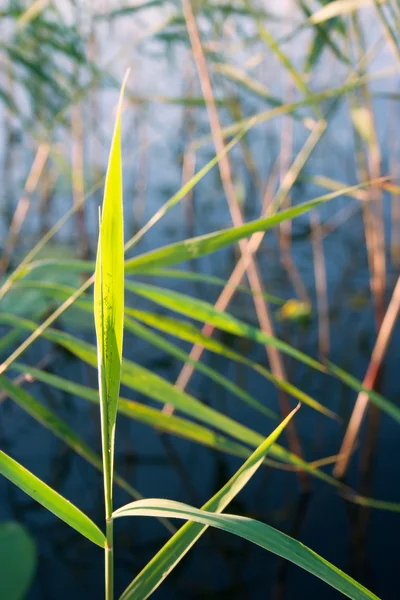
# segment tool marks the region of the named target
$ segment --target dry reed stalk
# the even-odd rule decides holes
[[[196,22],[190,1],[183,0],[183,11],[203,94],[205,101],[215,148],[218,154],[224,150],[224,141],[207,66]],[[242,240],[239,244],[241,256],[249,261],[246,270],[251,288],[254,294],[253,299],[261,329],[268,335],[274,335],[273,326],[267,304],[262,296],[263,290],[256,263],[248,249],[248,242]],[[234,226],[240,226],[244,222],[236,196],[232,180],[230,163],[228,157],[224,156],[218,163],[221,178]],[[267,346],[266,350],[272,373],[281,379],[286,380],[286,374],[284,364],[279,351],[275,348]],[[286,430],[290,448],[297,456],[302,456],[302,449],[294,426],[291,422]],[[291,410],[288,395],[280,391],[279,395],[281,414],[286,417]],[[308,476],[304,473],[299,475],[299,479],[303,487],[308,487]]]
[[[328,295],[327,286],[326,269],[323,245],[321,228],[318,216],[315,211],[310,218],[311,228],[312,233],[311,238],[314,263],[314,268],[316,295],[317,301],[318,329],[318,338],[319,354],[322,360],[328,358],[330,350],[330,336],[329,313]]]
[[[139,230],[145,213],[146,199],[146,195],[148,184],[148,170],[149,148],[147,125],[147,121],[145,117],[145,109],[140,107],[139,106],[137,119],[138,127],[139,151],[139,155],[137,165],[137,177],[133,197],[133,235]]]
[[[291,252],[292,242],[292,222],[289,220],[280,224],[279,229],[279,242],[281,253],[281,261],[285,270],[298,298],[305,302],[309,302],[308,294],[300,273],[293,260]],[[282,122],[281,141],[281,149],[279,158],[280,164],[281,185],[285,180],[285,178],[290,171],[292,157],[293,139],[293,121],[291,117],[284,117]],[[281,208],[289,208],[291,205],[291,197],[288,192],[281,202]],[[290,102],[290,95],[288,92],[286,100]]]
[[[50,146],[46,143],[41,143],[38,148],[24,187],[24,192],[17,204],[9,229],[7,239],[4,246],[2,258],[0,264],[0,272],[4,273],[8,267],[11,253],[17,244],[22,226],[30,207],[32,195],[35,191],[49,154]]]
[[[84,205],[85,189],[84,166],[84,131],[82,111],[82,106],[78,104],[73,107],[72,116],[72,181],[73,201],[76,208],[76,220],[78,244],[78,256],[83,259],[87,259],[89,251],[89,243],[85,220],[85,210]]]
[[[369,390],[373,390],[383,360],[390,341],[391,337],[400,309],[400,276],[396,284],[392,297],[381,325],[366,374],[363,380],[363,387]],[[350,455],[354,447],[361,424],[368,406],[368,397],[367,393],[362,391],[358,395],[339,453],[340,457],[336,463],[334,471],[334,475],[339,478],[343,478],[348,466]]]

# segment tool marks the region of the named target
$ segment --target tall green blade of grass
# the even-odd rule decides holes
[[[129,504],[114,512],[114,518],[126,516],[159,516],[181,519],[220,529],[241,537],[301,567],[353,600],[379,600],[377,596],[306,546],[276,529],[261,522],[245,517],[228,514],[216,514],[203,509],[198,509],[182,503],[163,499],[142,500]],[[125,592],[119,600],[142,600],[149,595],[129,594]]]
[[[199,525],[193,522],[188,522],[173,536],[145,567],[122,594],[120,600],[143,600],[151,595],[187,553],[206,530],[207,526]],[[226,484],[203,506],[203,510],[221,513],[243,488],[261,465],[268,452],[297,410],[296,408],[259,446]],[[119,510],[113,516],[118,516]]]
[[[124,253],[121,144],[120,138],[122,102],[127,73],[121,89],[105,184],[104,199],[100,225],[94,287],[94,310],[97,346],[103,460],[105,505],[107,543],[105,549],[105,578],[106,600],[113,600],[113,544],[112,495],[115,429],[119,394],[122,357],[124,302]]]
[[[105,547],[106,540],[104,535],[98,527],[81,511],[75,506],[9,456],[0,450],[0,473],[47,509],[76,530],[95,544],[103,548]]]

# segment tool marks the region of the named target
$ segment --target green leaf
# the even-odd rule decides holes
[[[126,261],[125,270],[127,274],[144,272],[149,269],[160,268],[197,258],[224,248],[254,233],[261,231],[266,231],[280,223],[305,213],[331,198],[341,195],[340,193],[332,193],[280,212],[272,216],[255,220],[242,226],[212,233],[168,245],[159,249],[151,251]]]
[[[145,340],[154,346],[160,349],[182,361],[193,366],[195,370],[198,370],[222,387],[228,390],[242,400],[247,405],[273,419],[277,419],[277,414],[236,384],[230,379],[222,375],[217,371],[204,364],[200,361],[192,360],[187,352],[182,351],[179,347],[153,332],[148,329],[138,322],[126,316],[125,321],[126,330]]]
[[[306,213],[323,203],[346,194],[366,185],[370,186],[371,182],[365,182],[360,184],[325,194],[309,201],[279,212],[271,216],[254,220],[241,226],[211,233],[168,245],[141,255],[126,261],[125,266],[126,274],[136,274],[145,272],[149,269],[158,269],[203,256],[220,250],[244,238],[261,231],[266,231],[281,223]]]
[[[262,435],[236,421],[228,416],[204,404],[192,396],[178,389],[168,381],[131,361],[124,360],[122,365],[121,376],[122,383],[135,390],[163,404],[168,403],[184,413],[198,420],[251,447],[257,447],[262,441]],[[95,367],[97,363],[95,348],[91,345],[75,338],[69,334],[49,328],[43,332],[42,336],[67,349],[76,356],[85,362]],[[336,487],[340,487],[340,482],[316,468],[279,445],[274,445],[270,452],[276,459],[295,466]],[[35,330],[37,325],[25,319],[0,314],[0,323],[13,324],[17,323],[31,330]]]
[[[101,459],[95,452],[91,450],[69,426],[53,412],[39,402],[30,394],[11,381],[6,376],[0,375],[0,388],[7,393],[9,397],[34,418],[52,432],[86,460],[101,470]],[[24,373],[28,372],[25,368]]]
[[[141,274],[143,275],[153,277],[160,277],[182,279],[212,285],[219,287],[225,287],[227,284],[227,280],[216,276],[206,274],[175,269],[155,269],[153,270],[147,270]],[[284,300],[278,297],[268,293],[260,293],[259,295],[271,303],[280,305],[284,304]],[[248,287],[241,285],[237,285],[236,290],[252,296],[258,295],[258,294]]]
[[[83,512],[17,462],[2,451],[0,451],[0,473],[21,489],[39,503],[95,544],[103,548],[105,544],[105,536],[101,531]]]
[[[34,542],[26,529],[19,523],[13,521],[0,523],[0,598],[7,600],[23,600],[26,596],[33,580],[36,569],[37,559],[36,548]]]
[[[256,342],[273,346],[290,356],[319,371],[325,371],[325,367],[317,361],[275,337],[266,335],[260,330],[240,320],[225,312],[217,310],[211,303],[177,292],[148,284],[126,281],[126,289],[159,305],[202,322],[210,324],[220,329],[237,336],[249,338]]]
[[[127,417],[150,426],[154,428],[189,440],[217,450],[237,456],[245,457],[249,456],[249,449],[245,446],[234,442],[210,429],[176,415],[168,415],[156,409],[135,401],[119,398],[118,412]],[[14,363],[13,368],[20,372],[29,374],[34,378],[56,388],[77,396],[94,403],[99,403],[98,391],[88,387],[68,380],[58,376],[24,364]],[[131,495],[136,498],[141,496],[136,490]],[[120,478],[115,473],[115,479],[118,484]],[[120,486],[126,489],[127,484]],[[101,462],[100,457],[97,459]]]
[[[217,514],[203,510],[178,502],[161,499],[146,499],[126,505],[113,513],[113,518],[128,516],[168,517],[186,520],[217,528],[241,537],[301,567],[353,600],[379,600],[377,596],[306,546],[294,539],[272,527],[261,522],[245,517],[228,514]],[[119,600],[126,600],[131,599],[142,600],[148,596],[129,595],[125,592]]]
[[[260,411],[270,418],[277,419],[277,414],[256,399],[231,380],[222,375],[217,371],[199,361],[192,361],[188,353],[162,337],[150,331],[144,326],[126,316],[124,320],[124,325],[127,330],[158,348],[186,363],[192,364],[196,370],[198,370],[223,387],[231,392],[253,408]],[[16,290],[19,288],[29,288],[33,287],[40,290],[51,297],[66,300],[75,290],[64,286],[56,285],[46,282],[34,282],[24,281],[16,285]],[[92,302],[88,299],[80,299],[75,302],[75,307],[90,313],[92,312]],[[325,412],[324,406],[322,411]]]
[[[104,474],[107,514],[111,509],[115,430],[120,383],[122,354],[124,306],[124,246],[121,149],[120,131],[123,94],[126,81],[126,76],[121,89],[107,171],[99,236],[94,285],[94,310],[98,355],[98,366]]]
[[[298,400],[324,415],[338,420],[337,415],[307,394],[289,382],[273,375],[270,371],[228,348],[219,342],[203,334],[190,324],[181,322],[165,317],[127,308],[126,312],[144,322],[182,339],[189,341],[194,344],[200,343],[206,348],[227,358],[248,366],[279,388],[284,390]],[[187,362],[203,372],[238,396],[244,401],[272,418],[276,418],[276,415],[233,383],[218,374],[206,367],[200,361],[193,361],[186,358]],[[172,346],[158,335],[159,344],[155,339],[153,334],[149,338],[149,331],[144,336],[142,330],[137,330],[137,335],[146,338],[149,342],[158,345],[168,351],[165,345]],[[126,319],[127,330],[132,326],[133,321]],[[169,350],[173,353],[182,352],[175,346]],[[135,323],[135,328],[139,324]]]
[[[146,312],[134,310],[127,307],[124,311],[136,319],[160,330],[195,344],[200,343],[207,349],[248,366],[273,383],[277,388],[282,389],[298,400],[330,418],[338,419],[337,415],[307,394],[289,382],[274,376],[270,371],[239,354],[234,352],[219,342],[203,334],[191,324]],[[135,321],[125,318],[125,327],[143,339],[181,360],[187,362],[230,391],[254,408],[259,410],[271,418],[277,418],[273,412],[233,382],[199,361],[192,361],[187,353],[168,341],[144,328]],[[16,288],[28,288],[40,289],[42,293],[47,294],[56,299],[64,300],[74,293],[75,289],[64,286],[47,282],[38,282],[24,281],[16,284]],[[91,312],[92,308],[91,299],[81,298],[75,302],[76,308]],[[200,314],[196,312],[195,319]]]
[[[103,466],[101,457],[88,446],[65,422],[49,409],[41,404],[30,394],[15,384],[4,376],[0,376],[0,389],[7,392],[10,398],[35,419],[49,430],[89,463],[101,472],[103,471]],[[83,397],[85,392],[94,401],[99,402],[99,396],[97,391],[91,389],[47,373],[36,368],[14,363],[13,368],[16,370],[25,374],[29,373],[33,377],[38,380],[48,383],[70,393],[74,393]],[[142,498],[141,494],[120,476],[116,474],[115,478],[118,485],[136,499]],[[59,378],[64,385],[56,385],[55,383]]]
[[[121,596],[121,600],[143,600],[151,595],[207,529],[208,528],[191,522],[184,525],[152,559],[132,582]],[[226,507],[244,487],[263,462],[266,455],[285,427],[297,410],[296,408],[260,445],[225,485],[203,506],[203,510],[221,513]]]

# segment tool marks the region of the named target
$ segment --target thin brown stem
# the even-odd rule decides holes
[[[366,374],[363,380],[363,387],[369,390],[373,389],[389,344],[400,309],[400,276],[396,284],[392,297],[381,325]],[[334,471],[334,475],[339,478],[343,478],[347,469],[350,456],[356,442],[357,436],[366,411],[368,406],[368,396],[366,392],[362,391],[358,395],[339,453],[340,457],[336,463]]]
[[[189,0],[183,0],[183,11],[203,94],[206,104],[214,145],[218,154],[224,150],[224,140],[207,66],[194,14]],[[274,331],[267,304],[262,296],[262,286],[257,266],[252,254],[248,250],[248,243],[243,240],[238,244],[243,258],[248,260],[246,270],[250,286],[254,293],[253,298],[255,308],[261,329],[269,335],[273,335]],[[244,223],[232,180],[230,163],[227,156],[223,156],[218,164],[221,178],[234,226],[240,226]],[[282,357],[276,348],[268,346],[266,350],[273,374],[279,378],[286,380],[286,374]],[[292,423],[287,429],[289,444],[292,451],[301,457],[302,453],[300,442],[294,427]],[[285,393],[279,392],[281,413],[285,416],[290,412],[289,399]],[[307,476],[300,476],[303,485],[307,485]]]

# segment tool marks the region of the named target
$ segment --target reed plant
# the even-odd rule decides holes
[[[375,439],[381,413],[400,423],[400,406],[379,392],[379,375],[400,308],[399,282],[387,304],[387,251],[382,203],[384,194],[391,193],[394,207],[400,191],[393,178],[382,174],[379,140],[374,120],[372,82],[387,76],[387,70],[371,74],[368,67],[372,52],[365,46],[359,14],[367,4],[375,11],[385,39],[396,61],[400,57],[397,35],[400,13],[396,2],[341,1],[325,2],[314,12],[306,1],[297,3],[304,20],[290,33],[293,37],[307,27],[312,33],[302,72],[285,50],[285,42],[273,34],[274,17],[260,5],[245,1],[236,3],[146,2],[98,16],[115,20],[163,5],[170,11],[167,21],[153,36],[164,45],[185,44],[200,80],[201,96],[154,99],[185,106],[189,120],[193,107],[206,107],[210,132],[190,142],[183,158],[185,168],[182,186],[128,240],[124,240],[121,128],[124,97],[129,106],[150,101],[125,91],[126,77],[121,88],[100,213],[96,261],[89,260],[87,239],[80,259],[40,255],[44,248],[70,217],[80,213],[81,238],[86,236],[83,192],[82,113],[76,112],[73,126],[75,154],[74,206],[51,228],[16,266],[9,263],[18,237],[14,231],[5,250],[4,275],[0,287],[0,325],[8,329],[0,341],[0,352],[7,354],[0,366],[0,403],[8,397],[103,475],[104,520],[101,525],[5,452],[0,450],[0,473],[93,544],[104,550],[105,599],[114,599],[114,521],[123,517],[151,517],[159,519],[171,537],[121,594],[121,600],[148,598],[163,582],[209,527],[236,535],[306,570],[351,599],[378,598],[375,594],[296,539],[260,521],[224,511],[261,467],[270,467],[295,471],[302,491],[307,494],[313,479],[321,481],[361,510],[400,511],[399,503],[373,498],[367,481],[356,492],[345,479],[366,411],[370,408],[369,440]],[[329,226],[319,221],[320,209],[337,198],[349,198],[349,207],[362,212],[377,340],[363,382],[331,360],[329,312],[323,240]],[[201,508],[162,498],[146,498],[113,466],[118,415],[244,461],[238,470]],[[262,216],[247,222],[230,155],[240,148],[255,187],[262,190],[249,143],[254,128],[277,117],[292,118],[310,133],[297,155],[291,159],[290,126],[282,134],[289,152],[277,158],[278,186],[264,187]],[[291,381],[286,368],[287,358],[325,377],[328,386],[335,380],[358,394],[337,455],[316,463],[307,460],[295,416],[299,410],[339,423],[342,418],[324,400],[324,394],[310,394]],[[217,168],[233,225],[204,235],[191,235],[185,239],[139,253],[139,243],[178,204],[192,201],[196,185]],[[223,50],[199,28],[198,22],[212,23],[217,40],[224,30],[224,20],[233,15],[255,23],[256,44],[268,49],[284,70],[300,98],[280,100],[254,76],[225,60]],[[357,184],[350,185],[319,175],[306,176],[303,171],[343,98],[349,98],[350,120],[356,146]],[[318,360],[276,334],[274,314],[285,323],[307,321],[313,311],[309,294],[292,257],[292,220],[310,217],[315,274],[319,338]],[[102,453],[97,453],[69,424],[21,385],[34,380],[87,401],[99,408]],[[23,362],[23,355],[37,340],[46,340],[98,371],[98,390],[47,371],[45,357],[35,366]],[[186,389],[194,372],[200,372],[270,424],[268,430],[258,431],[195,397]],[[287,302],[263,289],[258,251],[267,232],[277,232],[283,265],[298,297]],[[149,368],[123,357],[124,331],[184,364],[175,385]],[[204,349],[249,371],[256,377],[275,386],[279,402],[259,398],[237,382],[201,359]],[[229,280],[176,267],[181,263],[192,265],[199,259],[238,244],[239,254]],[[347,73],[342,85],[315,93],[309,81],[324,52],[331,52]],[[223,288],[216,304],[155,283],[154,278]],[[266,348],[267,366],[230,346],[224,338],[212,337],[213,329]],[[255,306],[251,321],[227,311],[234,293],[245,293]],[[50,154],[51,138],[41,142],[26,192],[30,195]],[[325,192],[306,202],[297,203],[290,197],[296,185],[309,181]],[[47,24],[47,14],[41,5],[27,17],[18,4],[18,17],[32,34],[35,26]],[[15,530],[16,542],[28,552],[26,581],[31,581],[35,560],[32,545],[25,532]],[[63,327],[67,323],[92,329],[93,316],[96,346]],[[212,142],[215,154],[196,172],[194,158],[201,147]],[[252,115],[241,95],[250,93],[269,107]],[[115,507],[113,490],[116,485],[133,499],[126,505]],[[120,386],[159,405],[121,397]],[[64,99],[47,109],[58,115],[65,115]],[[227,126],[220,118],[221,106],[234,118]],[[373,441],[362,448],[365,461],[373,454]],[[254,42],[244,27],[242,46]],[[8,599],[21,598],[26,590],[26,584]],[[9,109],[15,111],[8,94],[1,94]],[[333,475],[323,469],[324,464],[336,464]],[[287,437],[288,447],[279,443],[282,432]],[[185,520],[185,524],[176,531],[175,520]],[[190,343],[191,351],[184,350],[181,342]],[[392,255],[397,232],[393,228]],[[246,274],[250,286],[241,284]],[[193,122],[186,133],[191,138]],[[4,545],[0,534],[0,555]]]

